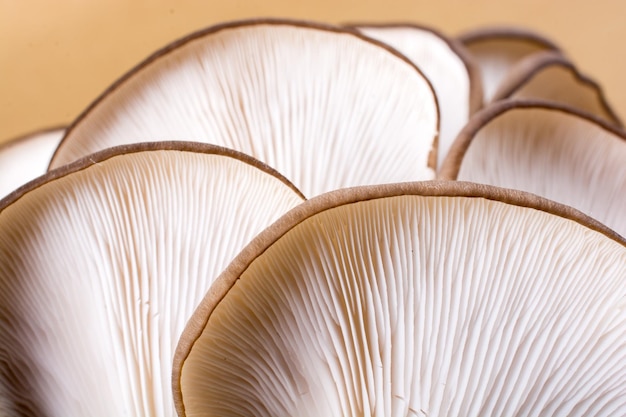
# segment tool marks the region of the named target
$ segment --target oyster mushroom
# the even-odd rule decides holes
[[[157,143],[126,146],[107,150],[50,173],[7,197],[0,205],[0,397],[0,414],[12,416],[175,416],[171,392],[171,366],[175,345],[185,324],[213,280],[248,241],[286,211],[304,200],[299,192],[273,170],[247,156],[225,149],[199,143]]]
[[[609,416],[626,406],[626,242],[612,231],[572,209],[528,194],[465,183],[444,182],[403,184],[342,190],[304,203],[259,236],[216,281],[187,326],[176,354],[173,379],[179,416],[423,416],[526,416],[530,415]]]
[[[572,63],[561,54],[550,51],[546,51],[533,54],[523,59],[514,66],[502,81],[493,98],[494,101],[510,98],[517,99],[539,99],[552,101],[574,107],[604,119],[610,123],[621,126],[621,122],[607,101],[600,86],[590,78],[580,73]]]
[[[487,27],[469,31],[460,35],[458,39],[466,48],[479,65],[482,76],[482,83],[485,103],[492,101],[493,96],[502,81],[513,66],[522,59],[535,53],[545,51],[559,52],[559,47],[550,40],[528,29],[512,27]]]
[[[174,140],[178,138],[203,142],[208,141],[249,154],[278,170],[308,196],[347,186],[434,178],[436,159],[436,141],[438,130],[438,111],[436,98],[428,81],[410,61],[386,46],[352,31],[324,25],[283,20],[255,20],[218,25],[184,38],[159,51],[129,72],[100,97],[73,123],[54,156],[51,166],[56,167],[102,148],[142,140]]]
[[[0,145],[0,199],[8,194],[12,191],[41,175],[45,174],[51,158],[66,130],[61,127],[55,127],[30,133],[16,139],[11,140]]]
[[[365,35],[383,42],[398,50],[415,64],[431,82],[437,96],[440,108],[440,132],[437,152],[439,168],[450,146],[471,115],[482,107],[483,94],[479,69],[461,43],[433,29],[413,24],[394,23],[384,24],[361,23],[348,25]]]
[[[622,235],[626,237],[626,217],[623,209],[626,204],[626,136],[622,131],[588,114],[575,109],[549,102],[513,100],[494,103],[475,115],[461,133],[452,148],[441,172],[441,178],[475,182],[527,191],[569,205],[604,223]]]

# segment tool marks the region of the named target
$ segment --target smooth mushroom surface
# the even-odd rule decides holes
[[[304,201],[300,193],[276,172],[253,159],[230,150],[207,145],[164,142],[113,148],[51,173],[0,202],[0,415],[37,417],[100,416],[175,416],[171,387],[171,367],[175,346],[186,322],[212,282],[252,238],[288,210]]]
[[[413,62],[431,82],[436,93],[440,108],[440,132],[437,152],[438,156],[438,166],[440,166],[450,146],[471,115],[482,107],[482,89],[479,69],[465,49],[459,42],[444,35],[432,29],[408,24],[357,24],[352,26],[365,35],[383,42],[398,50]]]
[[[475,115],[456,141],[442,170],[442,178],[476,182],[527,191],[571,206],[602,222],[620,234],[626,237],[626,216],[623,211],[626,206],[626,137],[623,132],[587,114],[552,103],[532,101],[503,101],[490,106]]]
[[[551,51],[546,51],[533,54],[523,59],[510,70],[493,97],[494,101],[510,98],[517,99],[540,99],[552,101],[568,105],[592,114],[620,127],[621,122],[607,101],[600,86],[590,78],[580,73],[574,65],[560,53]]]
[[[342,190],[304,203],[261,234],[216,281],[187,326],[177,350],[174,368],[174,389],[179,416],[325,416],[613,416],[626,410],[626,242],[609,230],[571,208],[524,193],[465,183],[444,182],[403,184]]]
[[[45,174],[53,154],[61,140],[65,132],[64,128],[58,127],[34,132],[18,138],[11,140],[0,145],[0,199],[21,186],[41,175]]]
[[[458,38],[478,64],[482,75],[482,84],[484,95],[484,102],[487,103],[491,101],[500,84],[514,65],[522,59],[532,54],[543,51],[551,51],[558,52],[559,48],[550,40],[528,29],[511,27],[488,27],[474,30],[461,34]]]
[[[309,197],[331,190],[349,186],[435,178],[438,109],[436,98],[429,82],[408,59],[384,45],[349,30],[324,25],[283,20],[259,20],[238,22],[215,26],[180,40],[153,55],[123,77],[86,110],[71,127],[55,154],[51,166],[55,167],[105,147],[143,140],[175,140],[208,141],[249,154],[279,171]]]

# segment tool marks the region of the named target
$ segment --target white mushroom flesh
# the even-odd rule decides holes
[[[457,179],[527,191],[573,207],[602,222],[620,234],[626,237],[626,216],[624,212],[626,205],[626,139],[600,125],[571,113],[549,108],[520,108],[506,111],[487,123],[473,137],[461,160]]]
[[[512,416],[609,416],[626,406],[626,247],[574,221],[540,211],[479,198],[402,196],[354,203],[322,211],[289,230],[250,263],[209,316],[206,326],[183,364],[181,383],[185,416]]]
[[[257,234],[283,213],[301,202],[301,197],[283,181],[252,165],[227,156],[175,151],[150,151],[114,157],[45,184],[24,195],[0,213],[0,326],[0,395],[9,416],[175,416],[171,391],[171,366],[174,348],[187,320],[213,280],[239,251]]]
[[[53,159],[52,166],[58,166],[105,147],[143,140],[179,140],[208,141],[249,154],[276,169],[293,183],[308,197],[347,186],[429,179],[434,178],[434,166],[429,166],[429,157],[434,148],[438,125],[437,103],[430,84],[409,62],[378,45],[346,32],[282,24],[256,24],[227,28],[193,39],[152,61],[112,90],[71,129]]]
[[[470,116],[470,77],[465,63],[446,41],[431,31],[410,26],[392,27],[364,27],[357,27],[359,31],[368,36],[386,43],[399,51],[412,61],[424,74],[431,82],[436,93],[440,109],[440,131],[437,151],[438,157],[438,166],[442,162],[450,146]]]

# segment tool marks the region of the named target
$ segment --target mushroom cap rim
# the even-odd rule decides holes
[[[18,188],[0,200],[0,214],[9,206],[30,192],[48,183],[76,172],[84,170],[113,158],[129,154],[154,151],[173,151],[220,155],[235,159],[259,169],[277,178],[304,200],[307,199],[293,183],[272,167],[245,153],[217,145],[202,142],[186,141],[158,141],[156,142],[140,142],[116,146],[99,151],[81,158],[71,163],[49,171]]]
[[[626,141],[626,131],[622,128],[611,123],[593,114],[566,104],[543,99],[504,99],[490,104],[472,116],[468,122],[457,136],[446,157],[439,172],[438,180],[456,180],[465,154],[476,134],[494,119],[510,110],[523,109],[542,109],[564,113],[583,119]]]
[[[424,197],[448,197],[479,198],[545,212],[580,224],[626,247],[626,239],[596,220],[573,208],[528,192],[468,182],[435,180],[433,181],[413,182],[353,187],[332,191],[315,197],[302,203],[285,214],[251,241],[216,279],[188,321],[179,340],[174,356],[172,371],[172,387],[175,407],[179,416],[186,416],[181,386],[184,363],[206,326],[212,313],[250,265],[276,242],[292,229],[312,216],[338,207],[372,200],[412,195]]]
[[[503,81],[492,99],[494,102],[509,98],[513,94],[536,75],[540,71],[548,67],[553,66],[561,67],[567,70],[581,83],[597,91],[601,106],[618,127],[622,127],[623,123],[608,103],[602,87],[598,82],[587,75],[580,72],[576,66],[560,52],[552,51],[542,51],[531,55],[519,62],[527,68],[520,73],[516,74],[510,73]]]
[[[135,75],[162,57],[174,52],[180,47],[209,35],[225,30],[258,25],[289,26],[350,35],[381,48],[390,53],[413,68],[426,83],[435,101],[436,113],[436,130],[437,134],[433,142],[434,146],[428,161],[429,167],[436,169],[438,134],[440,127],[441,112],[435,91],[430,81],[416,65],[395,49],[384,43],[368,37],[353,29],[310,20],[266,17],[262,18],[235,20],[216,24],[190,33],[158,49],[127,71],[95,98],[66,128],[65,133],[53,155],[48,166],[50,172],[52,167],[67,139],[78,125],[102,102],[111,94],[128,81]]]
[[[460,58],[468,74],[470,85],[469,109],[471,114],[476,112],[483,107],[483,92],[482,79],[479,66],[475,59],[466,48],[459,40],[445,34],[439,30],[430,26],[412,22],[395,21],[387,22],[349,22],[341,26],[358,31],[361,28],[402,29],[403,28],[423,30],[429,32],[446,43],[451,50]]]
[[[504,25],[500,26],[486,26],[466,31],[456,36],[456,39],[466,46],[474,43],[487,42],[495,40],[504,40],[506,39],[532,43],[545,48],[560,52],[561,48],[550,39],[536,32],[531,29],[519,26],[509,26]]]

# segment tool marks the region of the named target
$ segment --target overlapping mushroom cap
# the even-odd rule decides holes
[[[405,184],[339,191],[305,203],[262,234],[220,277],[189,323],[178,348],[174,383],[180,416],[418,416],[422,415],[495,416],[557,415],[578,416],[609,416],[626,407],[626,245],[617,235],[572,209],[526,194],[463,183]]]
[[[52,173],[3,201],[0,212],[0,411],[9,416],[174,416],[170,384],[173,349],[188,318],[216,276],[253,237],[289,209],[304,201],[300,193],[276,172],[249,157],[223,148],[177,142],[135,145],[109,150]]]
[[[540,99],[567,105],[599,117],[614,125],[621,126],[621,122],[608,103],[599,85],[588,77],[580,73],[573,63],[566,58],[560,53],[552,51],[545,51],[532,54],[514,65],[501,82],[493,97],[494,101],[510,98],[519,99]]]
[[[591,116],[574,109],[544,102],[530,101],[510,101],[493,105],[476,114],[460,135],[442,169],[442,174],[447,178],[488,184],[531,192],[576,208],[609,226],[622,235],[626,237],[626,216],[623,211],[626,204],[626,134],[619,130]]]
[[[430,28],[408,24],[357,24],[353,27],[368,36],[386,43],[395,48],[410,59],[419,68],[432,83],[438,99],[440,110],[440,132],[437,152],[438,158],[437,168],[439,168],[456,136],[467,122],[470,116],[482,106],[483,94],[479,68],[473,59],[458,41],[448,37]]]
[[[435,175],[438,110],[436,98],[429,82],[410,61],[396,52],[355,32],[317,24],[278,20],[239,22],[216,26],[183,39],[158,52],[124,77],[94,103],[69,129],[51,163],[55,167],[105,147],[146,140],[180,140],[207,141],[244,152],[268,164],[283,174],[308,196],[348,186],[404,181],[433,179]]]
[[[488,27],[469,31],[460,35],[458,39],[464,45],[480,66],[485,102],[490,102],[503,79],[505,79],[508,73],[519,61],[536,53],[546,51],[560,52],[559,48],[554,42],[535,32],[524,28],[502,27]]]
[[[553,43],[525,30],[484,30],[453,39],[415,25],[361,25],[357,29],[392,46],[345,28],[275,19],[227,23],[194,34],[160,50],[115,83],[70,126],[50,165],[57,168],[0,201],[0,416],[173,416],[175,403],[180,415],[313,416],[527,415],[600,416],[626,415],[626,257],[623,203],[626,157],[619,119],[608,106],[598,86],[580,74]],[[469,121],[446,156],[455,132],[479,106],[481,85],[471,55],[481,65],[488,107]],[[596,218],[530,194],[456,181],[462,179],[523,189],[564,202]],[[438,155],[444,183],[397,183],[434,178]],[[554,102],[537,105],[508,99],[536,95]],[[296,186],[308,196],[323,194],[306,204]],[[175,347],[187,320],[195,310],[178,345],[172,368]],[[154,142],[93,151],[148,140]],[[375,186],[344,189],[361,183]]]

